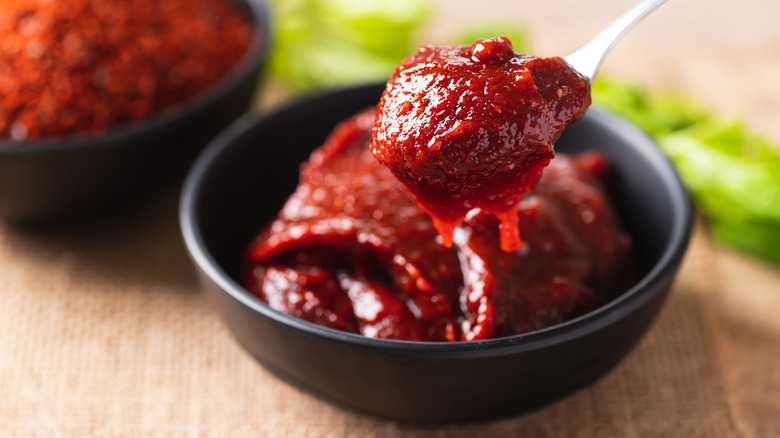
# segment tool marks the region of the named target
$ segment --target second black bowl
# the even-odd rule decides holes
[[[535,408],[587,385],[614,367],[636,344],[659,312],[688,244],[692,214],[689,199],[673,168],[649,139],[624,121],[592,108],[584,118],[566,129],[555,150],[572,153],[597,148],[608,156],[615,170],[613,200],[627,230],[635,239],[641,277],[634,286],[606,305],[571,321],[536,332],[483,341],[451,343],[427,343],[375,339],[329,329],[275,311],[241,287],[238,280],[243,252],[256,233],[274,216],[298,183],[298,167],[339,121],[377,102],[383,87],[378,85],[345,90],[309,99],[263,117],[244,117],[215,140],[191,169],[182,194],[180,217],[185,243],[201,275],[206,290],[218,313],[244,348],[273,373],[307,391],[349,408],[398,420],[429,421],[463,421],[489,418]]]
[[[155,190],[181,180],[194,159],[215,135],[249,109],[259,78],[259,72],[267,56],[270,40],[270,12],[266,0],[233,0],[254,26],[248,52],[226,75],[199,95],[158,113],[97,133],[79,133],[53,138],[41,138],[17,144],[0,139],[0,219],[18,222],[49,222],[89,218],[102,215],[117,207],[132,205]]]

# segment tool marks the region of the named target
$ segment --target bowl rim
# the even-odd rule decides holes
[[[231,0],[241,13],[251,20],[253,29],[249,47],[239,60],[223,76],[200,92],[171,106],[152,113],[141,118],[128,121],[102,129],[77,132],[55,136],[47,136],[19,142],[0,138],[0,158],[4,155],[19,155],[38,154],[42,152],[101,147],[109,147],[123,143],[127,139],[162,129],[171,124],[175,124],[212,105],[222,96],[255,73],[256,68],[263,64],[268,55],[271,42],[271,27],[270,8],[267,0]]]
[[[672,165],[648,136],[622,118],[598,108],[590,108],[585,116],[635,147],[640,155],[661,175],[661,183],[669,193],[672,204],[673,224],[670,238],[659,258],[645,275],[624,293],[594,310],[578,317],[540,330],[505,337],[474,341],[444,342],[422,342],[371,338],[318,325],[274,310],[245,289],[223,270],[207,250],[200,231],[196,213],[204,178],[217,157],[230,148],[234,140],[244,135],[251,129],[276,117],[328,99],[338,100],[339,94],[347,92],[367,92],[379,86],[371,84],[325,92],[296,101],[263,115],[249,113],[240,118],[214,139],[201,154],[191,168],[182,187],[179,210],[180,227],[186,248],[192,260],[207,278],[232,299],[267,321],[296,332],[301,335],[355,349],[376,351],[382,354],[433,358],[458,357],[489,357],[553,346],[580,337],[609,325],[642,306],[660,291],[652,292],[652,283],[674,275],[687,249],[693,222],[693,205],[689,194]]]

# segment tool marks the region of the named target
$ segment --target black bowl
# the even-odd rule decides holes
[[[265,0],[235,0],[236,4],[254,23],[254,31],[249,49],[240,61],[222,78],[198,96],[159,113],[97,133],[83,133],[14,143],[0,140],[0,218],[16,222],[48,222],[101,215],[114,207],[130,205],[154,190],[181,180],[192,162],[213,137],[249,109],[259,78],[259,73],[268,52],[270,34],[269,11]]]
[[[568,153],[597,148],[607,154],[615,168],[614,201],[627,230],[635,237],[641,279],[629,290],[597,310],[560,325],[530,333],[485,341],[450,343],[427,343],[374,339],[329,329],[275,311],[243,289],[237,280],[242,254],[253,236],[273,218],[298,181],[298,166],[322,141],[337,122],[377,102],[383,86],[372,85],[311,98],[260,118],[254,116],[241,118],[211,144],[190,171],[182,193],[180,217],[184,239],[210,299],[236,338],[259,362],[282,379],[333,402],[363,412],[399,420],[422,421],[469,421],[496,417],[535,408],[589,384],[615,366],[639,340],[658,313],[688,245],[692,214],[691,201],[672,167],[648,138],[622,120],[592,108],[582,120],[567,128],[555,149]]]

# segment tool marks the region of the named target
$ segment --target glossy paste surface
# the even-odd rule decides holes
[[[321,325],[374,337],[423,341],[465,341],[491,338],[526,332],[560,323],[596,308],[621,288],[632,240],[623,232],[602,188],[608,165],[601,155],[590,153],[579,156],[560,155],[547,167],[537,186],[515,206],[524,240],[521,249],[510,252],[501,250],[499,222],[495,216],[475,209],[455,228],[452,247],[444,246],[432,220],[388,168],[374,159],[369,146],[376,113],[372,108],[339,125],[303,167],[299,185],[277,216],[251,244],[246,257],[245,286],[272,308]]]
[[[431,216],[446,246],[450,246],[456,225],[475,207],[494,214],[502,221],[502,246],[507,252],[521,248],[518,226],[517,205],[525,194],[536,185],[544,168],[553,156],[553,145],[565,127],[582,116],[591,102],[589,80],[575,71],[561,58],[542,58],[515,53],[508,38],[477,40],[472,46],[425,46],[401,63],[390,78],[379,104],[377,118],[373,133],[372,151],[375,157],[392,171]]]

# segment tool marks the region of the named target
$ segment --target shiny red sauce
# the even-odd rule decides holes
[[[546,168],[534,189],[513,205],[524,240],[520,249],[510,252],[502,251],[498,217],[475,208],[453,230],[452,246],[444,246],[432,219],[390,169],[374,159],[370,145],[376,110],[370,109],[339,125],[303,166],[300,183],[277,216],[251,244],[246,255],[245,286],[275,310],[328,327],[372,337],[421,341],[469,341],[519,334],[558,324],[594,309],[621,290],[632,240],[623,232],[605,194],[604,185],[608,165],[603,156],[593,152],[577,156],[558,155]]]
[[[392,171],[433,219],[434,225],[441,235],[445,246],[451,246],[456,225],[473,209],[477,208],[495,215],[501,221],[501,244],[506,252],[521,248],[518,224],[518,203],[537,184],[544,168],[554,156],[553,146],[565,127],[583,115],[591,102],[589,80],[575,71],[561,58],[542,58],[515,53],[508,38],[477,40],[472,46],[424,47],[401,63],[390,78],[379,104],[371,149],[375,157]]]

